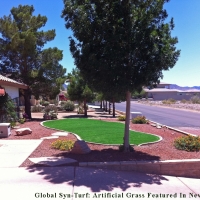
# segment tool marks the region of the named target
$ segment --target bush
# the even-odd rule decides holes
[[[171,98],[167,100],[163,100],[162,103],[165,104],[173,104],[177,101]]]
[[[192,97],[191,97],[190,101],[194,104],[200,104],[200,98],[198,96],[194,96]]]
[[[175,147],[180,150],[184,150],[189,152],[194,151],[199,151],[200,149],[200,138],[198,137],[192,136],[188,135],[190,136],[183,136],[176,139],[175,138],[174,145]]]
[[[119,147],[119,151],[122,152],[124,152],[124,145],[120,145]],[[134,149],[130,144],[129,146],[129,151],[132,152],[134,151]]]
[[[126,116],[124,115],[120,115],[119,117],[118,115],[118,120],[121,121],[125,121],[126,120]]]
[[[63,107],[66,111],[73,111],[75,108],[75,106],[73,102],[69,100],[67,101],[66,102]]]
[[[181,103],[185,103],[183,104],[188,103],[190,102],[184,99],[183,100],[182,98]]]
[[[42,106],[48,106],[50,103],[47,101],[43,101],[42,104]]]
[[[58,139],[60,140],[56,140],[56,141],[51,143],[51,148],[58,149],[64,151],[68,151],[72,149],[74,145],[74,142],[73,141],[64,139],[62,140]]]
[[[147,122],[146,117],[144,116],[138,116],[134,118],[133,117],[132,122],[134,124],[146,124]]]
[[[31,106],[31,112],[41,112],[42,110],[44,108],[38,105],[33,105],[35,106]]]
[[[20,122],[18,123],[25,124],[23,123],[27,120],[25,118],[21,118],[18,120]]]
[[[14,102],[12,100],[7,93],[3,96],[0,96],[0,122],[6,122],[10,123],[12,122],[16,122],[18,118],[16,112],[16,106]]]

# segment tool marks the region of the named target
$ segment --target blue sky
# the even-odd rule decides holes
[[[161,81],[173,84],[177,84],[181,86],[200,86],[200,0],[171,0],[169,3],[165,4],[169,17],[169,18],[174,17],[175,27],[172,33],[173,36],[177,36],[179,41],[177,48],[181,50],[181,54],[179,59],[175,66],[168,71],[163,72],[164,77]],[[10,10],[12,7],[16,7],[20,4],[25,5],[33,5],[35,9],[35,15],[39,14],[47,16],[48,20],[43,30],[56,29],[56,36],[54,40],[48,43],[45,47],[57,47],[63,51],[63,59],[60,63],[67,69],[67,73],[72,71],[70,70],[75,67],[73,59],[69,50],[69,42],[68,38],[71,34],[71,32],[65,28],[65,24],[64,20],[60,17],[63,9],[64,5],[62,0],[0,0],[0,17],[10,14]]]

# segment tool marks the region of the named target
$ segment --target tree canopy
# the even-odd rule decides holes
[[[178,59],[180,52],[175,46],[178,41],[177,37],[172,37],[171,32],[174,27],[173,17],[169,22],[166,22],[168,16],[166,11],[162,6],[170,0],[111,0],[103,0],[99,1],[91,0],[64,0],[65,6],[62,15],[66,22],[66,28],[70,28],[73,32],[73,36],[70,39],[70,49],[75,60],[75,64],[85,79],[88,80],[88,84],[103,92],[117,93],[126,97],[127,106],[126,107],[126,118],[124,142],[125,151],[128,151],[129,147],[130,93],[144,86],[151,86],[156,85],[163,76],[162,70],[168,70],[174,66]]]
[[[83,101],[84,107],[84,115],[87,116],[87,108],[86,103],[92,101],[94,99],[94,95],[90,88],[88,86],[85,80],[82,78],[78,69],[73,69],[71,74],[70,83],[67,90],[70,100],[75,101],[79,101],[77,102],[82,103]]]
[[[44,49],[44,45],[49,41],[53,40],[56,34],[55,30],[43,31],[42,29],[45,25],[47,21],[47,17],[39,15],[35,16],[33,15],[34,11],[34,7],[27,5],[20,5],[17,7],[12,7],[10,16],[4,16],[0,18],[0,73],[4,74],[17,81],[25,83],[29,86],[28,90],[21,92],[24,96],[25,100],[25,111],[31,119],[30,106],[30,95],[32,94],[37,97],[42,94],[51,97],[55,96],[59,91],[60,84],[64,82],[66,70],[59,63],[60,60],[62,60],[62,51],[56,48]]]

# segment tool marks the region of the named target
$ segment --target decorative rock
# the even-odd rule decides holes
[[[66,132],[56,132],[51,134],[53,136],[67,136],[69,134]]]
[[[33,131],[29,128],[22,128],[15,130],[16,134],[16,135],[21,136],[29,134],[33,133],[31,132]]]
[[[46,136],[48,137],[43,137],[39,139],[45,140],[43,139],[55,139],[60,137],[58,136]]]
[[[84,140],[78,140],[74,143],[74,147],[72,148],[71,153],[80,154],[85,154],[90,153],[91,150],[90,149],[87,144]]]

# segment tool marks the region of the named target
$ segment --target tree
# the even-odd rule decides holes
[[[78,69],[74,69],[73,68],[72,73],[70,80],[70,83],[67,90],[68,95],[70,99],[70,100],[75,101],[83,102],[84,104],[84,114],[87,118],[87,104],[85,104],[89,101],[92,101],[94,99],[94,95],[90,88],[88,86],[85,80],[82,78]]]
[[[164,3],[170,0],[150,0],[146,1],[120,0],[103,0],[99,1],[87,0],[80,1],[76,0],[64,0],[65,6],[62,15],[66,22],[66,28],[72,29],[74,35],[70,39],[70,49],[75,60],[75,64],[80,71],[84,79],[88,80],[88,83],[94,87],[100,87],[106,92],[118,93],[122,96],[126,96],[126,119],[124,135],[124,151],[129,151],[129,134],[130,112],[130,102],[131,92],[137,90],[143,86],[151,86],[159,83],[159,79],[163,77],[162,71],[167,70],[173,67],[178,59],[180,52],[175,46],[178,41],[176,37],[171,37],[171,32],[174,27],[173,18],[166,24],[167,12],[163,8]]]
[[[10,16],[3,16],[0,20],[0,73],[5,74],[19,82],[23,82],[29,86],[29,89],[22,91],[25,101],[25,111],[31,119],[30,102],[30,95],[32,94],[36,95],[36,97],[43,93],[44,95],[54,96],[58,91],[58,87],[64,80],[65,69],[58,63],[62,58],[62,52],[56,48],[43,50],[44,45],[49,41],[53,40],[55,36],[55,30],[43,31],[42,32],[41,28],[46,25],[47,17],[39,15],[33,17],[34,7],[32,6],[26,5],[24,6],[20,5],[17,7],[12,7]]]

